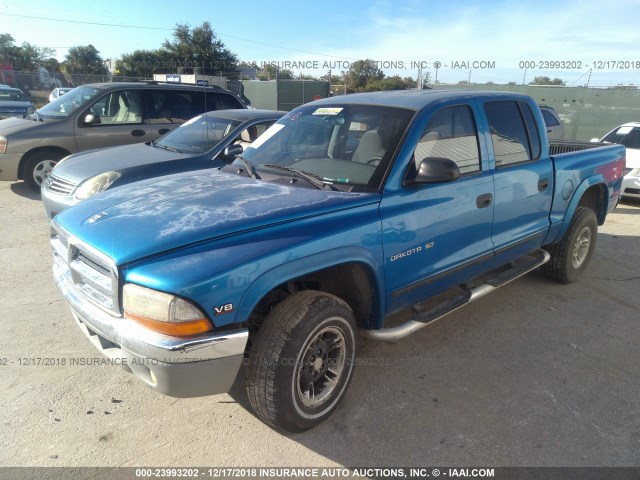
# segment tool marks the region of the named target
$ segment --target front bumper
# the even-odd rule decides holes
[[[629,175],[625,176],[622,183],[621,194],[624,197],[640,198],[640,177],[636,176],[633,176]]]
[[[5,153],[0,155],[0,180],[14,181],[18,179],[18,170],[19,166],[23,153]]]
[[[57,214],[80,202],[71,195],[63,195],[53,192],[46,187],[45,182],[42,183],[41,190],[41,197],[45,212],[48,218],[51,219]]]
[[[187,338],[170,337],[149,330],[130,320],[110,314],[93,304],[74,288],[65,275],[63,266],[54,260],[54,280],[71,308],[74,317],[80,328],[99,351],[149,386],[164,394],[175,397],[194,397],[224,393],[231,388],[241,366],[248,337],[248,329],[242,329],[221,333],[209,333]]]

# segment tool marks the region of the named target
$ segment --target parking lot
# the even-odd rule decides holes
[[[535,272],[397,343],[360,341],[358,367],[345,402],[327,422],[304,434],[286,435],[271,430],[250,412],[242,381],[238,381],[230,394],[194,399],[173,399],[154,392],[117,367],[100,364],[101,357],[76,326],[52,279],[47,222],[40,200],[21,182],[0,182],[0,249],[2,314],[0,318],[0,412],[1,466],[402,466],[413,465],[488,466],[637,466],[640,458],[640,248],[640,202],[623,202],[600,230],[595,255],[585,277],[578,283],[561,287]]]

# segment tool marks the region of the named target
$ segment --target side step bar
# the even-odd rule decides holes
[[[526,274],[544,264],[550,259],[549,253],[543,250],[539,250],[519,258],[510,264],[497,270],[481,284],[470,289],[466,288],[460,293],[443,301],[432,307],[419,313],[412,319],[399,326],[374,330],[363,330],[364,337],[373,340],[394,341],[403,338],[417,331],[447,315]]]

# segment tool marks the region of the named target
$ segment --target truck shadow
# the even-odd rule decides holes
[[[359,363],[345,400],[328,420],[306,433],[282,435],[343,466],[485,465],[498,466],[527,465],[628,465],[634,457],[634,447],[623,439],[634,436],[634,425],[640,424],[639,404],[629,405],[623,385],[633,385],[632,373],[620,379],[621,371],[633,372],[637,354],[632,345],[640,344],[640,332],[633,323],[640,301],[623,304],[618,281],[634,274],[630,265],[611,262],[619,248],[632,248],[638,238],[600,234],[597,250],[583,280],[564,287],[546,278],[538,270],[404,339],[393,343],[360,339],[358,355]],[[229,394],[251,413],[244,387],[244,371]],[[606,339],[606,347],[599,340],[607,329],[617,332]],[[584,420],[597,417],[597,425]]]

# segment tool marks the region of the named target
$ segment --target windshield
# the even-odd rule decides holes
[[[602,139],[603,142],[621,144],[628,148],[636,149],[640,149],[640,128],[629,126],[622,126],[610,133]]]
[[[2,88],[4,89],[0,89],[0,102],[27,102],[29,101],[25,94],[21,90],[15,89],[6,89]]]
[[[90,101],[98,95],[102,90],[86,86],[80,86],[68,92],[37,110],[37,113],[46,119],[61,119],[66,118],[69,114]]]
[[[414,112],[406,109],[366,105],[336,104],[329,106],[302,106],[289,113],[270,128],[243,153],[243,157],[251,162],[264,180],[269,180],[269,175],[295,176],[294,170],[308,174],[327,184],[344,191],[375,191],[379,189],[388,166]]]
[[[208,115],[201,115],[187,121],[177,128],[168,133],[155,143],[156,146],[179,151],[185,153],[203,153],[209,150],[232,132],[241,122],[237,120],[224,119]]]

